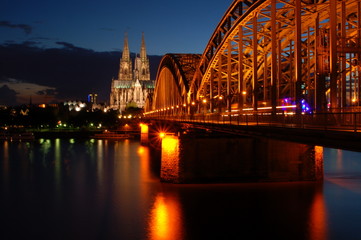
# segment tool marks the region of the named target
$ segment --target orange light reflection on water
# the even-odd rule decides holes
[[[319,192],[315,193],[314,199],[310,210],[310,239],[319,240],[323,240],[327,239],[327,227],[328,229],[326,218],[327,220],[326,212],[326,208],[325,203],[323,198],[323,194],[320,190]]]
[[[158,193],[155,199],[154,205],[151,211],[149,222],[149,235],[151,240],[160,240],[173,239],[171,240],[183,239],[183,222],[181,209],[178,198],[172,197],[165,197],[162,193]]]
[[[151,173],[150,166],[151,165],[150,161],[149,150],[148,148],[143,146],[139,146],[137,152],[140,159],[140,175],[139,173],[140,178],[147,182],[150,181],[157,180],[155,179],[154,179]],[[145,191],[146,186],[143,183],[142,188],[142,192]],[[144,187],[144,191],[143,189]]]

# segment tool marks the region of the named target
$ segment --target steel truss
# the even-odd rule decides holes
[[[197,54],[166,54],[162,59],[158,70],[156,84],[154,93],[150,100],[148,98],[148,106],[146,107],[146,111],[152,110],[163,111],[181,107],[186,102],[189,90],[189,83],[195,74],[200,61],[201,55]]]
[[[358,106],[360,97],[360,78],[361,0],[318,0],[299,1],[295,0],[237,1],[233,2],[214,32],[201,59],[200,64],[190,84],[188,103],[194,101],[207,103],[208,112],[253,109],[251,110],[271,109],[275,111],[277,106],[295,104],[296,112],[307,111],[323,111]]]

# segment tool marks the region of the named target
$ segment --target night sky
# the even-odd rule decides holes
[[[139,53],[142,32],[144,32],[147,50],[151,63],[152,78],[155,78],[158,64],[162,56],[167,53],[202,53],[209,39],[223,15],[233,1],[229,0],[223,1],[190,0],[176,1],[160,0],[156,1],[142,0],[137,1],[123,0],[88,1],[81,0],[73,1],[33,0],[2,0],[0,4],[0,104],[12,105],[28,103],[31,97],[33,103],[46,103],[77,99],[81,100],[85,99],[87,94],[93,92],[98,93],[101,101],[108,101],[111,78],[116,77],[125,33],[128,33],[130,50],[133,54]]]

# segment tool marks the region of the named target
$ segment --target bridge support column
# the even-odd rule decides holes
[[[180,144],[179,137],[175,136],[167,136],[167,135],[162,138],[161,147],[161,172],[160,177],[162,182],[182,183],[183,181],[182,170],[180,164],[181,163],[180,158]]]
[[[263,181],[316,181],[323,179],[323,159],[322,148],[303,144],[293,143],[262,138],[231,138],[227,137],[219,138],[195,138],[172,136],[167,136],[162,139],[161,158],[161,181],[165,182],[178,183],[217,182],[237,182],[250,181],[254,182]]]
[[[147,124],[142,123],[140,126],[141,127],[141,131],[140,142],[142,145],[147,145],[149,141],[149,128]]]

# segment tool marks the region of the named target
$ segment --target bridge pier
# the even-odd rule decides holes
[[[234,138],[224,137],[220,138],[208,137],[166,136],[162,139],[161,156],[161,181],[173,183],[223,182],[241,182],[245,181],[249,182],[268,181],[317,181],[323,179],[323,160],[322,147],[312,146],[301,144],[263,138]]]
[[[141,131],[140,138],[140,143],[143,145],[147,145],[149,141],[149,128],[147,124],[140,124]]]

